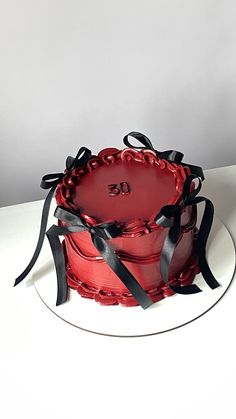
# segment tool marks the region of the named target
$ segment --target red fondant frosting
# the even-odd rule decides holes
[[[172,290],[163,281],[160,275],[160,256],[167,229],[159,226],[155,223],[155,217],[162,206],[176,203],[180,201],[184,182],[189,172],[189,168],[158,158],[155,152],[146,149],[139,151],[132,149],[119,150],[114,148],[103,149],[97,156],[92,156],[86,166],[69,171],[57,188],[56,195],[57,203],[80,213],[81,217],[92,226],[109,221],[116,221],[121,229],[121,235],[116,238],[109,240],[109,244],[146,291],[154,302],[173,294]],[[127,306],[137,305],[137,301],[103,259],[94,246],[88,231],[65,236],[64,248],[67,264],[67,280],[70,287],[77,290],[81,296],[94,299],[104,305],[119,304]],[[169,285],[186,285],[191,283],[199,270],[196,257],[194,255],[194,244],[196,233],[196,208],[188,206],[182,213],[181,220],[182,232],[171,263],[169,273]]]

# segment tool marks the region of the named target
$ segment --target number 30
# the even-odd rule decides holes
[[[124,195],[130,193],[130,188],[128,183],[126,182],[122,182],[118,185],[119,184],[109,184],[108,186],[109,192],[109,196],[115,196],[121,193]]]

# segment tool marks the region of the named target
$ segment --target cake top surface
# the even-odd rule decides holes
[[[124,225],[139,219],[146,221],[152,220],[156,215],[161,207],[165,205],[177,202],[182,192],[183,183],[186,178],[186,171],[183,166],[158,158],[154,151],[150,150],[143,150],[139,151],[128,148],[121,150],[114,148],[103,149],[97,156],[92,156],[88,163],[83,167],[79,169],[75,168],[63,179],[63,183],[59,185],[56,197],[59,204],[65,205],[93,220],[99,223],[110,221],[116,221]]]

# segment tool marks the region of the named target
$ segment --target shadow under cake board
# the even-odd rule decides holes
[[[55,306],[56,298],[56,275],[54,269],[48,271],[34,282],[35,288],[39,296],[47,308],[65,322],[82,330],[98,334],[115,337],[139,337],[159,334],[179,328],[192,322],[205,314],[217,304],[223,297],[229,288],[234,276],[235,266],[235,249],[233,241],[227,229],[220,219],[215,217],[210,235],[208,240],[207,251],[207,258],[213,273],[221,286],[215,290],[211,290],[204,281],[202,275],[198,274],[194,282],[204,291],[191,295],[183,295],[177,294],[159,301],[144,311],[141,307],[102,306],[93,300],[83,298],[74,290],[70,290],[68,301],[60,306]]]

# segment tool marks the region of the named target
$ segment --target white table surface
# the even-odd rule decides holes
[[[0,259],[1,267],[0,290],[1,294],[0,315],[0,331],[1,335],[0,354],[0,417],[4,419],[17,418],[31,419],[46,418],[127,418],[131,417],[146,418],[150,416],[171,419],[197,419],[203,417],[235,419],[236,347],[235,333],[236,305],[235,301],[236,281],[234,280],[229,290],[221,301],[205,315],[192,323],[176,330],[159,335],[139,338],[115,338],[97,335],[82,331],[65,323],[47,309],[38,296],[30,278],[13,289],[14,278],[24,269],[30,258],[36,242],[42,201],[0,208]],[[236,165],[207,171],[202,193],[213,200],[217,216],[222,219],[236,243]],[[9,259],[9,246],[11,246],[12,259]]]

